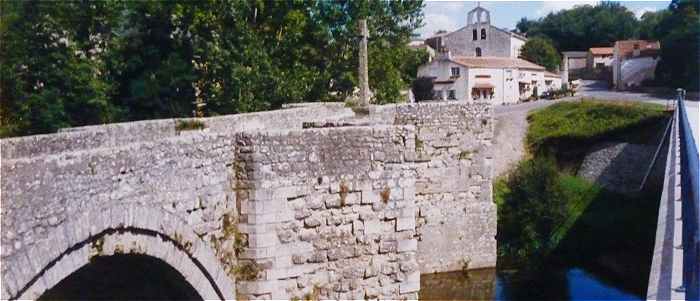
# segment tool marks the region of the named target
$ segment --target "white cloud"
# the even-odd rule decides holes
[[[563,9],[570,9],[576,6],[581,5],[594,5],[598,3],[598,1],[547,1],[542,3],[542,7],[536,11],[536,15],[541,17],[546,15],[552,12],[556,12]]]
[[[454,31],[454,30],[459,28],[459,24],[454,20],[448,16],[444,14],[435,14],[431,13],[424,16],[424,21],[425,25],[417,31],[423,39],[429,37],[437,31],[440,30]]]
[[[644,7],[636,9],[634,11],[635,16],[639,19],[641,19],[642,15],[647,12],[651,12],[656,11],[656,9],[649,7]]]

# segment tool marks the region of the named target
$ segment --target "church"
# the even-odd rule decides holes
[[[433,79],[434,91],[434,100],[475,100],[490,101],[494,103],[516,103],[551,90],[561,89],[562,83],[560,75],[549,72],[543,67],[523,59],[519,58],[521,48],[528,38],[491,25],[490,11],[478,6],[467,13],[467,25],[453,32],[439,33],[425,40],[425,44],[436,50],[436,58],[418,68],[418,77],[428,77]]]

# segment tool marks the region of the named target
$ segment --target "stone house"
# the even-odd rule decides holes
[[[612,66],[613,56],[613,47],[591,47],[588,52],[587,61],[587,68],[590,70],[599,69],[603,69],[608,68]]]
[[[523,36],[491,25],[490,20],[490,12],[482,7],[477,7],[467,13],[467,25],[455,31],[451,32],[437,34],[427,39],[424,43],[440,52],[446,49],[456,56],[482,56],[505,57],[517,58],[520,54],[520,49],[528,39]]]
[[[585,72],[587,67],[587,61],[588,51],[562,51],[563,57],[563,62],[562,64],[564,69],[567,72],[568,80],[573,80],[581,78]]]
[[[659,60],[660,45],[659,41],[633,40],[616,41],[613,48],[613,59],[612,63],[613,79],[613,86],[618,90],[624,90],[635,87],[641,86],[643,81],[650,79],[654,79],[656,66]]]
[[[515,103],[529,98],[536,92],[540,94],[546,91],[561,88],[562,81],[558,74],[546,72],[544,67],[519,58],[520,50],[527,40],[525,37],[490,25],[490,12],[479,6],[467,13],[467,26],[452,32],[438,34],[424,41],[437,51],[436,58],[418,68],[418,77],[428,77],[433,79],[434,91],[434,100],[487,100],[494,103]]]

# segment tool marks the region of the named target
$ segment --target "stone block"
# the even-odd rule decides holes
[[[404,240],[399,240],[397,243],[397,252],[401,253],[406,252],[416,251],[418,243],[416,239],[406,239]]]
[[[308,216],[305,220],[304,218],[304,223],[305,227],[313,228],[321,225],[322,221],[320,216],[313,215],[309,217]]]
[[[384,240],[386,241],[381,241],[379,244],[379,253],[381,254],[392,253],[396,252],[397,248],[397,242],[393,240]]]
[[[420,290],[420,282],[404,282],[399,284],[399,290],[400,294],[406,294],[410,293],[417,292]]]
[[[415,229],[415,218],[397,218],[396,221],[396,231],[400,231],[413,230]]]
[[[341,199],[339,195],[331,195],[325,199],[325,202],[326,208],[340,208],[341,206]]]
[[[325,251],[316,251],[312,253],[308,260],[309,263],[322,263],[327,261],[327,252]]]
[[[381,233],[382,232],[381,221],[377,220],[368,220],[364,222],[364,232],[366,235],[377,234]]]
[[[312,241],[318,238],[320,236],[319,235],[316,229],[300,229],[299,235],[299,239],[302,241],[306,241],[307,242]]]

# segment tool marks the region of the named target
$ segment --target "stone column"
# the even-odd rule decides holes
[[[369,36],[366,19],[360,19],[359,22],[359,29],[361,37],[359,55],[359,76],[360,100],[360,104],[361,108],[368,110],[369,106],[369,96],[368,73],[368,61],[367,44],[367,40]]]

